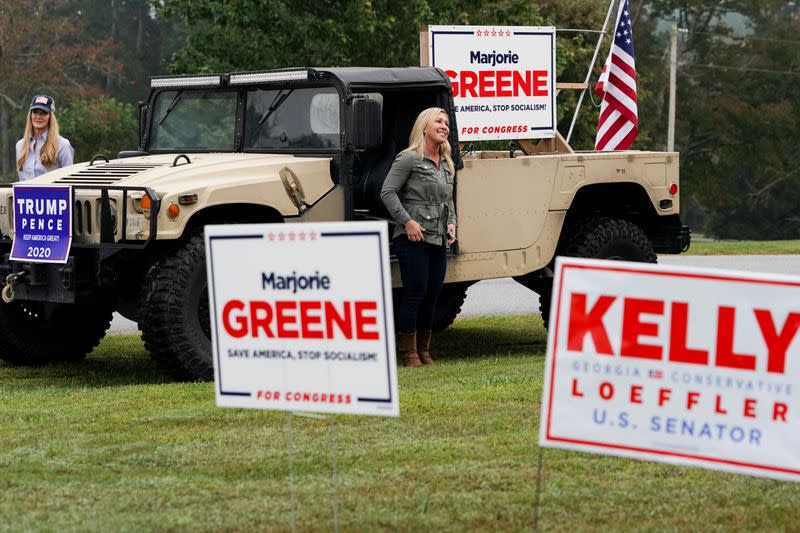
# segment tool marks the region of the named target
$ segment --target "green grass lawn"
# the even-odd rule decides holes
[[[777,254],[796,254],[800,253],[800,240],[766,241],[720,241],[700,240],[694,239],[688,252],[687,253],[691,255],[737,255],[768,254],[772,255]]]
[[[0,529],[10,531],[128,531],[159,530],[224,531],[291,531],[292,494],[287,449],[291,435],[297,531],[333,530],[332,447],[335,443],[337,512],[340,531],[529,531],[534,527],[537,478],[539,408],[546,336],[538,317],[463,319],[433,340],[439,359],[432,368],[400,369],[401,417],[392,419],[345,416],[318,420],[277,412],[215,408],[212,383],[172,383],[159,372],[135,335],[110,336],[84,363],[29,369],[0,364]],[[797,531],[800,527],[800,486],[790,483],[546,448],[543,452],[540,529],[558,531],[630,530]]]

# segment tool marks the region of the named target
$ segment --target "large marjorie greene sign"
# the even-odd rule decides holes
[[[349,222],[206,226],[205,233],[217,405],[221,406],[392,416],[399,414],[392,312],[387,227],[383,222]]]
[[[451,79],[458,126],[458,136],[461,141],[512,139],[553,138],[556,131],[555,85],[555,27],[432,26],[428,26],[427,43],[423,43],[423,63],[441,68]]]
[[[800,481],[800,339],[800,278],[782,276],[660,266],[645,264],[558,258],[554,285],[551,334],[548,340],[540,445],[639,458]]]

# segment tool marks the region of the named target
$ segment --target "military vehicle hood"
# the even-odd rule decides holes
[[[106,161],[96,161],[92,164],[82,163],[52,171],[25,183],[89,185],[145,186],[161,192],[169,192],[173,190],[211,186],[219,183],[223,177],[227,185],[240,181],[280,181],[280,169],[312,165],[328,164],[328,158],[310,157],[296,157],[292,155],[273,154],[209,153],[177,155],[171,154],[151,155]]]

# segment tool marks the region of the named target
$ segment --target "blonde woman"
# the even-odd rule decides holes
[[[456,239],[456,216],[453,198],[455,168],[451,156],[451,148],[448,141],[449,121],[447,113],[442,108],[429,108],[419,114],[412,129],[408,147],[397,156],[382,187],[381,198],[397,225],[393,238],[394,248],[399,261],[403,287],[402,298],[397,319],[398,331],[398,353],[404,366],[416,367],[433,363],[429,349],[435,306],[445,278],[448,248]]]
[[[19,181],[26,181],[52,170],[73,164],[74,151],[69,141],[59,135],[58,123],[54,114],[55,108],[53,98],[45,95],[37,95],[32,100],[23,137],[16,144],[16,156]]]

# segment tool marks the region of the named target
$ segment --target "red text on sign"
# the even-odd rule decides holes
[[[756,369],[756,354],[736,353],[734,348],[737,317],[737,308],[729,306],[718,306],[716,316],[716,337],[714,346],[688,346],[689,304],[684,302],[668,302],[664,300],[633,298],[622,298],[622,323],[618,354],[612,347],[611,339],[603,319],[617,300],[616,296],[600,295],[590,308],[585,293],[572,293],[570,297],[567,346],[570,351],[583,351],[586,339],[591,338],[597,354],[656,360],[664,359],[675,362],[730,368],[752,371]],[[800,327],[800,313],[789,313],[782,326],[778,328],[770,309],[753,309],[752,313],[740,312],[739,320],[754,320],[767,350],[766,370],[771,373],[784,374],[787,352]],[[643,341],[648,337],[656,339],[662,326],[668,327],[668,345]],[[664,322],[656,319],[664,316],[669,307],[669,319]],[[657,318],[648,320],[645,315]]]
[[[664,407],[678,402],[682,404],[687,411],[691,411],[697,406],[710,401],[713,405],[713,413],[719,415],[727,415],[731,409],[739,413],[746,418],[757,418],[758,401],[754,398],[745,398],[733,405],[729,405],[723,395],[718,393],[705,395],[696,391],[688,391],[679,397],[673,397],[673,388],[659,387],[656,391],[639,384],[634,384],[626,386],[615,386],[611,381],[603,381],[597,387],[596,396],[603,400],[608,401],[620,396],[631,405],[640,405],[646,403],[654,403],[659,407]],[[774,422],[787,422],[788,406],[785,402],[774,401],[767,404],[769,410],[763,415],[768,415]],[[571,395],[576,398],[584,398],[588,392],[584,392],[583,387],[577,378],[572,378]]]
[[[463,70],[459,71],[448,70],[444,72],[452,79],[453,97],[490,97],[549,96],[548,82],[549,72],[545,70],[526,70],[522,71],[502,70],[491,70],[481,71]]]
[[[336,338],[366,340],[379,340],[379,334],[377,327],[377,301],[344,301],[338,304],[330,301],[276,301],[272,302],[256,300],[246,302],[234,299],[227,302],[223,307],[222,320],[225,331],[233,338],[254,337],[289,339],[332,339]]]

